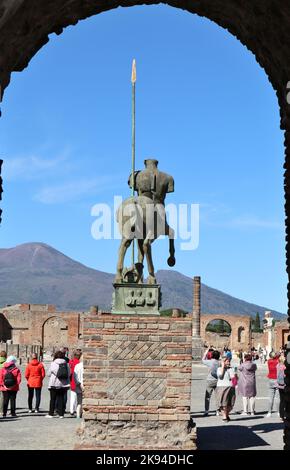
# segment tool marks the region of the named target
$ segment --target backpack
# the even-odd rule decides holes
[[[11,371],[9,371],[5,373],[4,378],[4,385],[7,389],[9,388],[13,388],[16,384],[17,383],[16,378]]]
[[[69,377],[68,367],[66,362],[64,363],[59,364],[59,367],[56,376],[59,380],[67,380]]]

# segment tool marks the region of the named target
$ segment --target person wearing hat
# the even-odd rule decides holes
[[[11,417],[17,417],[16,412],[16,396],[19,389],[19,385],[21,382],[21,373],[19,369],[16,365],[17,360],[15,356],[9,356],[3,366],[0,370],[0,390],[3,394],[3,417],[6,417],[8,409],[9,403],[10,401]]]

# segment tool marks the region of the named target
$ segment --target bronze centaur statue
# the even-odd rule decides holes
[[[131,188],[133,184],[139,196],[133,196],[123,201],[117,211],[117,220],[122,238],[119,250],[119,254],[115,282],[120,283],[124,282],[124,260],[127,250],[131,244],[132,240],[136,239],[138,248],[138,263],[136,263],[134,268],[137,275],[136,282],[143,283],[143,263],[144,257],[146,257],[149,275],[148,280],[148,284],[156,284],[151,248],[152,243],[161,235],[165,235],[169,237],[169,249],[170,255],[167,262],[170,267],[175,265],[174,231],[168,224],[166,218],[165,206],[164,202],[167,193],[174,192],[174,181],[171,176],[158,170],[158,161],[153,159],[145,159],[145,170],[134,172],[134,176],[130,175],[128,183]]]

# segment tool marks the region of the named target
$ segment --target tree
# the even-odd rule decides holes
[[[258,332],[261,330],[260,316],[258,312],[256,313],[255,324],[255,331]]]
[[[224,331],[224,322],[223,320],[219,320],[219,323],[217,325],[217,330],[216,328],[217,333],[223,333]]]

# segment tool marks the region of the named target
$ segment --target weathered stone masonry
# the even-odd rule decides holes
[[[132,449],[136,448],[149,449],[194,449],[194,432],[189,428],[190,416],[192,334],[192,320],[177,318],[171,318],[107,315],[100,317],[90,315],[84,321],[84,383],[85,387],[84,406],[84,423],[81,436],[80,448],[111,449]]]
[[[6,340],[11,339],[14,344],[25,345],[37,345],[45,348],[60,347],[69,345],[71,348],[76,347],[81,343],[82,325],[82,312],[61,312],[56,310],[55,306],[51,305],[23,304],[16,305],[4,307],[0,309],[0,340]]]

